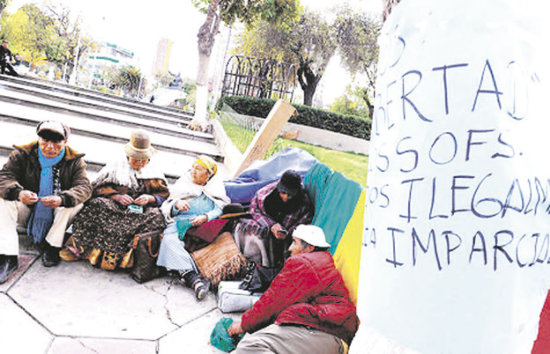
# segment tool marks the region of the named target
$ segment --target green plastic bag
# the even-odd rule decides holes
[[[235,349],[239,341],[243,338],[244,334],[241,334],[233,337],[229,336],[227,330],[231,325],[233,323],[233,319],[226,317],[219,320],[216,324],[211,334],[210,339],[210,343],[217,348],[225,352],[230,352]]]

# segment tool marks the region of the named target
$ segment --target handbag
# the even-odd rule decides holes
[[[215,219],[203,224],[197,227],[192,227],[187,230],[184,237],[185,245],[185,249],[190,253],[191,253],[205,247],[206,246],[214,241],[219,234],[221,234],[229,220]]]
[[[131,273],[131,277],[138,283],[143,283],[158,277],[162,275],[163,269],[155,264],[156,263],[163,235],[161,230],[136,235],[131,243],[131,247],[133,251],[134,263]]]
[[[192,253],[191,255],[198,269],[203,277],[207,280],[211,282],[212,286],[216,286],[222,280],[230,280],[235,279],[246,265],[247,261],[237,247],[233,238],[229,232],[224,232],[212,243],[205,247]]]
[[[274,278],[275,278],[282,268],[269,268],[260,266],[256,264],[252,261],[248,261],[248,263],[245,269],[245,274],[243,279],[240,285],[239,284],[239,289],[248,291],[253,292],[257,292],[261,293],[265,291],[270,285]]]

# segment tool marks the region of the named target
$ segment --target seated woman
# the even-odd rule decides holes
[[[166,224],[159,207],[169,195],[169,190],[163,173],[152,164],[150,160],[156,151],[151,145],[149,136],[144,130],[138,130],[131,133],[130,142],[123,147],[125,154],[121,153],[118,159],[106,165],[99,173],[92,184],[94,188],[92,197],[73,221],[73,235],[69,238],[60,254],[62,259],[68,261],[87,258],[92,265],[100,265],[102,269],[113,270],[118,266],[125,268],[132,266],[128,257],[124,257],[128,252],[130,248],[129,244],[136,234],[164,229]]]
[[[242,220],[240,225],[235,228],[234,237],[239,248],[246,257],[256,263],[269,268],[281,269],[285,260],[285,255],[292,241],[292,233],[298,225],[311,223],[314,213],[314,208],[302,183],[300,175],[295,170],[286,170],[279,181],[269,184],[257,191],[251,202],[249,211],[253,220]]]
[[[200,301],[204,298],[208,290],[209,284],[200,276],[197,268],[191,256],[185,248],[184,237],[187,230],[193,226],[198,226],[221,215],[223,206],[229,202],[222,183],[209,182],[217,171],[217,166],[214,160],[206,156],[200,156],[193,164],[190,171],[178,179],[171,192],[171,197],[162,205],[161,209],[166,218],[168,225],[164,232],[164,236],[161,243],[157,264],[171,270],[176,271],[183,283],[194,290],[196,298]]]

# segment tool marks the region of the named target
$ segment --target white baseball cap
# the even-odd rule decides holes
[[[313,246],[324,248],[329,248],[332,246],[326,242],[325,235],[323,231],[320,227],[313,225],[298,225],[292,234],[292,236],[300,239],[304,241]]]

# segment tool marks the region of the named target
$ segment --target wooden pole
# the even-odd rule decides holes
[[[249,166],[254,161],[263,158],[271,145],[276,139],[291,116],[296,115],[296,109],[288,103],[280,99],[275,104],[259,130],[243,155],[243,160],[233,177],[236,177]]]

